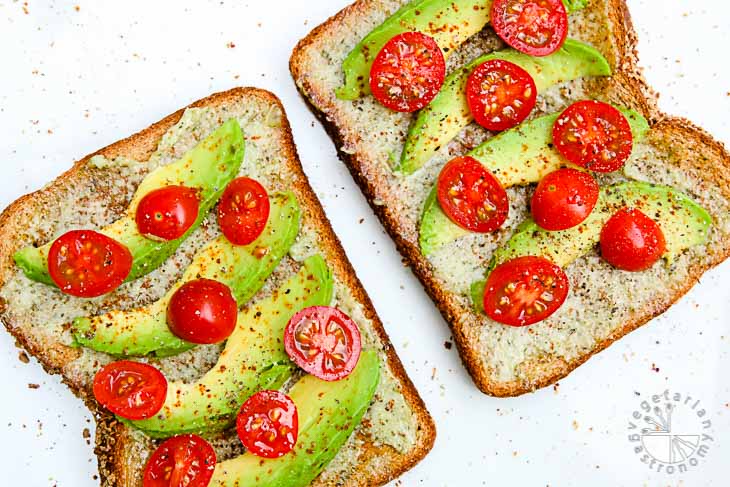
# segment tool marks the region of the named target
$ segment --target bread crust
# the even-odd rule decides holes
[[[0,287],[15,270],[12,256],[17,249],[29,243],[24,224],[24,215],[31,214],[54,200],[54,193],[73,186],[75,180],[85,177],[83,171],[93,156],[102,155],[108,158],[124,156],[141,161],[146,161],[155,149],[162,135],[180,119],[187,108],[200,107],[212,107],[238,102],[244,98],[255,98],[279,109],[282,115],[281,129],[284,142],[281,150],[288,162],[285,169],[293,174],[295,182],[291,188],[318,234],[320,247],[334,273],[351,291],[355,299],[362,304],[365,316],[371,321],[384,349],[390,370],[402,386],[402,394],[416,417],[418,428],[416,443],[406,454],[401,454],[391,447],[377,448],[368,437],[362,438],[364,453],[359,458],[367,460],[373,450],[386,460],[379,463],[386,466],[376,471],[367,469],[367,462],[361,461],[347,486],[374,486],[381,485],[397,477],[420,461],[432,448],[435,438],[435,424],[397,356],[367,294],[355,273],[316,196],[305,175],[298,157],[289,122],[280,100],[270,92],[255,88],[236,88],[199,100],[129,137],[114,143],[78,161],[67,171],[39,191],[23,196],[10,205],[0,216]],[[135,440],[131,437],[132,431],[100,407],[84,384],[62,374],[63,380],[78,397],[82,398],[95,415],[97,426],[95,451],[97,455],[102,486],[115,487],[134,487],[140,465],[134,464],[131,450]],[[0,313],[7,328],[16,339],[17,344],[36,357],[47,372],[61,375],[64,366],[78,357],[80,352],[76,349],[57,343],[44,343],[36,337],[22,332],[4,313],[7,303],[0,303]],[[322,482],[315,480],[313,485],[324,486]]]
[[[479,357],[477,351],[459,325],[463,309],[449,292],[445,291],[434,276],[432,266],[420,251],[417,244],[404,237],[399,231],[397,217],[387,205],[378,204],[376,198],[376,182],[366,177],[367,156],[356,152],[344,151],[346,125],[338,121],[330,95],[321,91],[308,75],[306,64],[307,51],[313,48],[334,29],[345,28],[353,15],[362,15],[379,4],[376,0],[359,0],[341,11],[316,28],[296,45],[290,60],[290,71],[302,96],[335,143],[340,159],[344,162],[375,213],[388,232],[405,261],[416,275],[450,327],[462,361],[477,387],[485,394],[500,397],[518,396],[555,383],[592,357],[619,339],[662,313],[691,289],[703,273],[730,257],[730,241],[726,241],[720,251],[714,252],[708,264],[693,263],[687,281],[669,295],[642,310],[588,352],[569,361],[555,356],[521,364],[532,371],[530,380],[519,379],[501,383],[492,379]],[[616,100],[639,111],[648,119],[653,130],[672,140],[680,138],[685,152],[699,151],[707,154],[701,158],[687,157],[683,158],[682,168],[700,170],[707,181],[715,181],[726,198],[730,199],[730,156],[723,146],[704,131],[685,119],[666,115],[659,110],[656,103],[657,95],[647,84],[638,65],[636,48],[637,38],[625,0],[606,0],[612,40],[617,53],[614,73],[609,81],[595,80],[597,84],[609,84],[604,89]]]

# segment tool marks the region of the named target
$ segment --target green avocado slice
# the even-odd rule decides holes
[[[300,207],[292,192],[274,194],[270,198],[271,209],[267,224],[260,236],[253,243],[243,246],[233,245],[223,236],[216,238],[198,252],[180,280],[159,300],[144,307],[128,310],[117,310],[93,317],[79,317],[72,322],[72,332],[77,343],[89,348],[117,356],[141,356],[153,353],[159,357],[177,354],[196,346],[177,337],[169,330],[166,320],[167,305],[172,296],[183,283],[198,278],[215,279],[229,286],[237,302],[242,305],[249,301],[260,288],[295,241],[299,227]]]
[[[552,145],[552,128],[559,114],[551,114],[533,120],[501,133],[483,143],[468,154],[483,164],[500,182],[505,188],[539,182],[546,175],[564,166],[570,165]],[[425,203],[420,224],[419,244],[423,255],[428,256],[440,247],[470,233],[453,222],[441,209],[436,196],[435,185]],[[619,108],[629,121],[635,143],[642,140],[649,128],[647,120],[635,111]]]
[[[269,297],[253,304],[238,314],[237,327],[229,338],[215,366],[199,380],[193,383],[172,382],[168,384],[168,392],[164,406],[156,416],[147,420],[125,422],[154,437],[165,437],[177,434],[219,430],[229,426],[234,419],[241,405],[249,396],[262,389],[277,389],[289,378],[295,369],[284,348],[283,341],[284,330],[293,313],[307,307],[329,305],[332,299],[333,283],[331,273],[321,255],[314,255],[304,261],[302,268],[285,282]]]
[[[135,193],[125,215],[118,220],[100,230],[101,233],[110,237],[125,245],[133,255],[133,264],[127,282],[136,279],[152,271],[162,264],[200,224],[221,195],[227,185],[237,174],[243,160],[245,141],[240,125],[235,119],[230,119],[177,161],[158,168],[146,176]],[[139,233],[135,220],[137,205],[144,196],[151,191],[169,185],[181,185],[200,189],[200,201],[198,218],[188,231],[180,238],[169,241],[157,241],[148,238]],[[16,252],[13,258],[29,279],[56,286],[48,273],[47,258],[52,241],[40,247],[28,246]]]
[[[344,85],[336,91],[336,96],[343,100],[355,100],[370,93],[369,78],[374,59],[388,41],[396,35],[410,31],[418,31],[433,37],[447,58],[452,53],[471,36],[479,32],[490,20],[491,0],[415,0],[406,4],[363,38],[347,56],[342,64],[345,80]],[[586,0],[563,0],[568,13],[586,7]]]
[[[366,36],[349,54],[343,62],[343,69],[346,83],[336,91],[337,97],[344,100],[355,100],[370,93],[369,78],[373,61],[386,43],[396,35],[410,31],[418,31],[433,37],[446,57],[470,37],[480,31],[489,21],[491,0],[415,0],[405,5]]]
[[[708,212],[685,194],[672,188],[643,182],[626,182],[602,188],[598,202],[593,211],[583,223],[570,229],[561,231],[546,231],[531,220],[524,222],[506,244],[495,252],[488,268],[487,274],[498,265],[517,257],[530,255],[545,257],[561,267],[565,267],[590,251],[599,241],[602,227],[614,213],[624,207],[637,208],[658,223],[663,232],[666,242],[666,252],[663,256],[669,263],[687,249],[705,242],[713,220]],[[478,281],[472,285],[471,292],[475,310],[483,312],[482,298],[486,281]]]
[[[264,459],[249,453],[217,464],[210,485],[216,487],[256,486],[261,487],[304,487],[310,484],[324,469],[339,451],[361,421],[372,400],[380,378],[380,363],[376,351],[363,351],[355,369],[347,378],[333,382],[327,382],[308,375],[295,384],[289,393],[298,410],[299,424],[299,436],[293,451],[277,459]]]
[[[478,58],[454,72],[447,77],[441,90],[428,106],[421,110],[411,124],[399,165],[393,169],[409,175],[419,169],[464,128],[475,120],[467,103],[466,90],[466,83],[472,71],[478,66],[489,60],[499,59],[514,63],[526,70],[533,77],[539,94],[557,83],[590,76],[609,76],[611,72],[610,65],[599,51],[592,47],[576,40],[568,39],[558,51],[545,57],[535,57],[510,49],[494,52]]]

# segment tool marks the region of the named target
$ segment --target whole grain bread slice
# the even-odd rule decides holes
[[[29,281],[13,263],[12,253],[28,244],[40,244],[72,227],[98,227],[120,216],[141,178],[152,168],[146,163],[160,146],[164,134],[183,119],[187,109],[201,110],[216,123],[237,115],[245,133],[247,148],[244,164],[258,164],[266,173],[269,191],[288,189],[295,193],[303,211],[301,232],[316,243],[314,251],[322,253],[341,289],[339,298],[357,312],[370,346],[378,350],[385,366],[380,388],[364,420],[343,449],[313,485],[376,486],[393,479],[420,461],[434,444],[435,432],[433,421],[395,353],[369,299],[351,265],[300,165],[287,117],[279,100],[271,93],[253,88],[237,88],[197,101],[128,138],[115,143],[76,162],[72,168],[40,190],[14,201],[0,216],[0,317],[20,345],[37,358],[48,372],[62,374],[64,382],[88,405],[97,418],[96,449],[102,486],[140,487],[142,470],[156,442],[114,419],[96,403],[89,389],[94,372],[111,357],[72,346],[66,323],[78,312],[94,313],[104,309],[133,307],[153,300],[181,274],[194,252],[217,232],[213,223],[204,223],[161,268],[105,297],[80,303],[47,286]],[[221,348],[204,346],[172,358],[156,362],[166,374],[192,380],[209,369]],[[234,434],[224,434],[211,438],[220,459],[241,453]],[[158,163],[176,158],[193,143],[169,141]],[[199,125],[190,130],[196,140],[206,135]],[[281,264],[282,272],[297,264],[291,259]],[[315,245],[306,240],[299,246]]]
[[[637,110],[649,120],[652,128],[627,166],[627,173],[633,178],[674,185],[688,193],[709,209],[715,221],[707,245],[689,251],[670,267],[656,266],[648,275],[632,276],[611,269],[593,253],[567,269],[573,291],[567,303],[552,319],[525,329],[509,329],[473,312],[468,292],[469,279],[459,280],[459,274],[464,268],[473,280],[483,272],[494,248],[508,239],[516,224],[526,217],[530,189],[510,189],[513,216],[503,231],[493,236],[474,236],[447,249],[447,253],[467,255],[460,262],[452,256],[427,258],[418,249],[418,218],[425,198],[441,167],[451,157],[463,154],[490,136],[473,124],[417,174],[403,178],[393,174],[389,165],[400,156],[411,115],[389,112],[368,96],[354,102],[336,99],[334,90],[343,82],[342,59],[370,31],[409,0],[358,0],[312,31],[295,47],[289,65],[296,85],[335,142],[340,155],[396,245],[451,327],[461,358],[480,391],[495,396],[516,396],[552,384],[618,339],[664,311],[692,287],[704,272],[730,256],[730,157],[722,145],[688,121],[663,114],[657,108],[653,91],[646,85],[637,64],[635,32],[624,0],[590,0],[586,8],[570,16],[569,36],[591,44],[602,52],[614,69],[611,78],[578,80],[564,84],[539,97],[536,114],[556,112],[581,98],[595,98]],[[459,49],[447,62],[451,70],[486,52],[503,46],[488,26]],[[609,176],[603,183],[615,181]]]

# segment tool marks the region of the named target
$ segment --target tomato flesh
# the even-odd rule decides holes
[[[557,231],[571,228],[583,222],[590,214],[598,201],[599,193],[599,185],[589,173],[570,168],[564,168],[549,174],[542,179],[538,185],[532,199],[531,208],[533,218],[538,225],[546,230]]]
[[[167,381],[161,372],[153,366],[138,362],[123,360],[108,364],[98,371],[93,381],[93,393],[98,402],[113,413],[127,419],[134,420],[149,419],[159,412],[165,402],[167,391]]]
[[[437,183],[437,197],[442,209],[451,220],[461,227],[474,232],[485,233],[495,231],[503,225],[507,218],[509,210],[509,203],[507,193],[498,180],[485,167],[472,157],[464,156],[452,160],[443,167]]]
[[[218,281],[203,278],[190,281],[182,285],[173,295],[168,303],[167,314],[167,323],[173,334],[189,342],[200,344],[218,343],[228,338],[235,328],[237,320],[237,313],[238,307],[229,287]]]
[[[242,406],[236,420],[237,431],[239,438],[248,451],[258,456],[266,458],[278,458],[290,452],[296,444],[298,433],[298,413],[295,403],[286,395],[276,390],[265,390],[252,395]]]
[[[357,324],[347,315],[336,308],[325,306],[316,306],[303,309],[294,315],[289,321],[285,330],[284,341],[285,349],[292,360],[301,368],[307,372],[325,381],[336,381],[348,376],[356,366],[361,352],[361,335]]]
[[[136,213],[136,223],[140,233],[151,238],[166,240],[173,240],[181,237],[196,222],[199,211],[199,202],[198,191],[193,188],[172,185],[154,190],[144,196],[139,202]]]
[[[555,52],[562,46],[567,36],[568,26],[568,16],[562,0],[495,0],[492,5],[491,12],[491,19],[493,27],[498,36],[513,48],[532,56],[546,56]]]
[[[486,314],[493,320],[506,325],[519,327],[534,324],[547,318],[560,308],[567,296],[569,288],[569,282],[563,270],[548,260],[541,257],[527,256],[516,258],[499,265],[492,271],[487,279],[483,303]]]
[[[629,271],[642,271],[650,268],[666,252],[666,243],[664,235],[658,224],[638,209],[624,208],[612,216],[603,227],[600,238],[600,244],[602,257],[613,266],[619,269]]]
[[[172,437],[160,444],[148,461],[144,471],[143,482],[143,487],[204,487],[208,486],[214,472],[216,461],[216,455],[212,446],[205,439],[193,434],[186,434]]]
[[[218,207],[218,221],[222,232],[229,241],[236,245],[247,245],[257,239],[265,228],[270,212],[270,203],[266,189],[254,179],[244,177],[240,177],[233,180],[226,188],[220,200]]]
[[[398,112],[412,112],[423,108],[436,96],[444,82],[446,70],[443,53],[433,38],[419,32],[405,32],[390,39],[376,56],[371,69],[369,82],[373,96],[385,107]]]
[[[91,230],[74,230],[66,233],[57,238],[52,244],[49,251],[47,263],[50,276],[62,292],[79,297],[96,297],[112,291],[121,285],[130,273],[133,261],[131,253],[124,245],[105,235]]]
[[[633,138],[629,122],[621,112],[609,104],[592,100],[576,102],[565,110],[557,119],[553,128],[553,140],[555,148],[570,162],[593,171],[603,173],[612,172],[621,169],[630,156],[633,148]]]
[[[536,102],[537,90],[535,83],[531,75],[518,65],[504,60],[489,60],[476,68],[468,78],[466,86],[467,101],[471,112],[478,124],[491,131],[502,131],[518,125],[527,118],[534,107]]]

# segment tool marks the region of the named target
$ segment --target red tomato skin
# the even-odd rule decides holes
[[[613,266],[622,270],[636,272],[649,269],[659,260],[666,250],[666,243],[664,235],[658,224],[638,209],[624,208],[613,215],[606,223],[601,231],[600,244],[602,257]]]
[[[139,202],[136,213],[136,222],[139,232],[149,238],[158,239],[169,241],[182,237],[185,233],[196,221],[199,213],[199,202],[198,189],[172,185],[154,190],[144,196]]]
[[[556,231],[565,230],[576,226],[583,222],[590,214],[598,201],[599,193],[599,185],[589,173],[570,168],[564,168],[551,173],[544,177],[538,185],[531,201],[531,209],[533,218],[540,227],[550,231]]]
[[[632,153],[633,145],[633,137],[629,122],[621,112],[611,105],[596,100],[586,100],[573,103],[558,118],[553,127],[553,142],[555,147],[568,161],[595,172],[607,173],[621,169]]]
[[[239,177],[230,182],[221,197],[218,207],[218,221],[222,232],[229,241],[236,245],[248,245],[257,239],[266,227],[270,211],[270,204],[267,191],[260,183],[253,179],[245,177]]]
[[[47,261],[49,274],[61,291],[72,296],[87,298],[100,296],[114,290],[122,284],[129,274],[132,268],[133,258],[127,247],[107,236],[91,230],[74,230],[66,233],[57,238],[50,247]],[[101,251],[97,254],[88,255],[87,246]],[[85,277],[80,281],[71,279],[78,276],[79,272]],[[73,272],[70,278],[67,272]],[[99,269],[95,270],[98,265]]]
[[[424,107],[434,99],[444,82],[446,69],[443,53],[433,38],[419,32],[406,32],[395,36],[386,43],[376,57],[371,68],[369,82],[372,94],[383,106],[397,112],[414,112]],[[402,56],[403,53],[411,53],[411,57]],[[421,55],[424,59],[413,59],[417,55]],[[420,78],[420,81],[414,83],[414,78]],[[414,54],[414,50],[420,51]]]
[[[93,392],[96,399],[100,404],[116,415],[131,420],[141,420],[151,418],[160,411],[165,402],[167,391],[167,382],[163,374],[153,366],[143,363],[126,360],[109,363],[96,373],[93,384]]]
[[[262,390],[253,395],[242,405],[236,420],[237,431],[239,438],[248,451],[260,457],[272,459],[280,457],[290,452],[295,446],[298,436],[298,412],[295,404],[290,397],[276,390]],[[274,439],[267,438],[268,435],[273,435]]]
[[[354,369],[358,362],[362,347],[360,331],[356,323],[346,314],[337,308],[326,306],[316,306],[302,309],[290,319],[285,329],[284,340],[285,350],[294,363],[305,371],[325,381],[336,381],[347,377]],[[309,350],[318,350],[317,354],[309,355]],[[334,354],[341,355],[342,359],[335,358]]]
[[[566,40],[568,29],[568,18],[566,8],[561,0],[495,0],[492,5],[491,12],[491,21],[496,34],[513,48],[532,56],[547,56],[558,50]],[[537,36],[542,36],[544,40],[536,45],[526,41],[528,34],[533,34],[533,39]],[[542,27],[542,32],[535,31]],[[516,11],[514,7],[519,7]]]
[[[470,110],[478,124],[490,131],[503,131],[518,125],[528,117],[536,104],[537,88],[531,75],[521,67],[511,62],[495,59],[483,63],[472,72],[467,81],[466,90],[467,99]],[[487,113],[487,107],[491,108],[495,103],[498,113]]]
[[[533,256],[523,256],[503,263],[495,267],[489,275],[487,279],[483,301],[485,313],[493,320],[508,326],[519,327],[531,325],[546,319],[561,307],[567,297],[569,289],[569,282],[565,273],[562,269],[545,258]],[[501,300],[510,293],[519,304],[519,296],[514,293],[531,294],[533,298],[540,298],[543,310],[531,314],[525,310],[502,309]],[[549,291],[550,300],[543,298],[544,291]],[[510,283],[517,283],[513,290],[509,291]],[[546,289],[547,278],[551,280]]]
[[[487,233],[499,229],[507,219],[509,211],[509,201],[506,191],[492,173],[476,160],[468,156],[464,156],[454,159],[446,164],[440,173],[437,185],[437,198],[442,209],[451,220],[458,225],[472,232]],[[459,202],[454,201],[457,195]]]
[[[202,344],[218,343],[228,338],[235,328],[237,320],[238,307],[229,287],[218,281],[203,278],[184,283],[171,297],[167,310],[167,322],[172,333],[182,339],[193,343]]]
[[[148,461],[144,471],[143,480],[143,487],[207,487],[213,475],[216,463],[216,455],[212,446],[205,439],[193,434],[185,434],[172,437],[163,442],[153,453]]]

